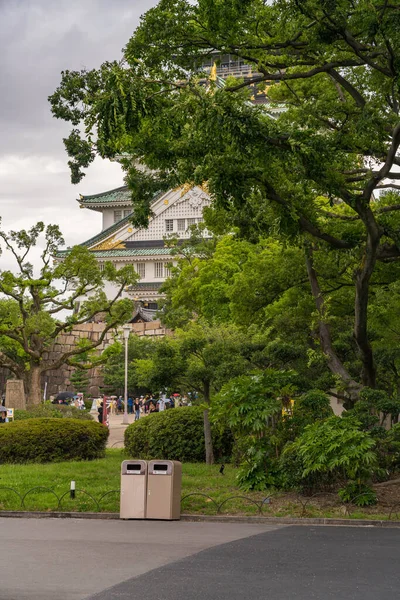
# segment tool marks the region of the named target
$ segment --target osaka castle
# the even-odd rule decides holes
[[[106,261],[111,261],[117,269],[128,264],[133,264],[140,279],[136,284],[125,291],[124,296],[135,300],[142,317],[152,316],[152,311],[157,311],[161,285],[169,275],[168,264],[175,263],[170,248],[166,247],[165,239],[172,235],[182,240],[190,238],[190,227],[203,221],[203,207],[210,205],[210,197],[199,187],[184,186],[155,196],[152,202],[152,216],[147,229],[134,227],[131,222],[132,205],[131,192],[124,186],[119,188],[93,195],[80,196],[78,200],[80,207],[102,213],[102,231],[95,236],[82,243],[96,258],[102,270]],[[106,282],[104,290],[109,298],[114,297],[115,291],[110,284]]]

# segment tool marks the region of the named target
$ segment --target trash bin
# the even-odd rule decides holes
[[[146,515],[147,483],[147,462],[142,460],[127,460],[122,462],[121,469],[120,515],[120,519],[144,519]]]
[[[148,481],[147,502],[146,517],[149,519],[172,520],[180,520],[182,465],[179,461],[165,461],[149,461],[148,466]]]

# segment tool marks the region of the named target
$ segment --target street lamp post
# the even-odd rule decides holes
[[[125,371],[124,394],[124,410],[123,425],[129,425],[128,410],[127,402],[128,400],[128,342],[130,334],[131,329],[129,325],[123,325],[123,334],[125,345]]]

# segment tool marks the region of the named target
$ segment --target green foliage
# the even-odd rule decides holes
[[[223,386],[220,392],[213,400],[211,415],[214,422],[222,423],[231,429],[234,435],[246,437],[263,434],[268,426],[268,422],[272,423],[272,419],[280,414],[282,406],[277,398],[279,394],[293,379],[293,373],[278,372],[270,370],[263,373],[241,376],[233,379]]]
[[[353,415],[362,423],[363,429],[372,431],[378,427],[382,427],[387,417],[397,420],[400,412],[400,399],[397,397],[391,398],[385,390],[374,389],[368,388],[364,388],[360,393],[358,401],[351,412],[345,415],[345,417]]]
[[[5,232],[0,229],[0,252],[4,249],[10,250],[16,262],[16,271],[0,271],[0,366],[8,369],[19,378],[24,380],[28,403],[39,404],[41,398],[40,375],[49,370],[54,370],[65,364],[79,366],[84,361],[90,362],[92,350],[101,344],[107,332],[126,321],[132,314],[133,306],[131,300],[119,298],[126,286],[137,282],[137,275],[132,265],[117,270],[111,262],[106,264],[102,273],[95,257],[88,249],[82,246],[76,246],[58,256],[61,260],[53,261],[61,246],[65,244],[58,226],[39,223],[28,230]],[[91,321],[100,313],[105,315],[105,326],[98,340],[81,339],[75,347],[58,356],[48,352],[58,336],[69,332],[74,325]],[[29,260],[37,245],[44,248],[40,256],[41,262],[35,271]],[[104,291],[104,282],[113,283],[116,287],[116,297],[108,300]],[[88,294],[88,298],[81,302],[77,301]]]
[[[148,391],[147,380],[144,386],[141,383],[141,372],[137,365],[138,360],[143,360],[150,359],[156,351],[156,345],[153,339],[146,336],[140,337],[131,334],[128,341],[128,389],[130,394],[141,395]],[[103,352],[104,365],[103,369],[104,383],[108,390],[118,395],[123,394],[125,373],[125,364],[124,345],[120,342],[115,342]]]
[[[245,491],[262,491],[270,487],[274,487],[278,485],[280,481],[280,476],[276,459],[273,455],[270,441],[266,438],[264,438],[256,444],[249,445],[246,451],[242,456],[242,462],[239,469],[237,477],[237,482],[240,488]]]
[[[76,393],[81,393],[86,394],[89,383],[89,377],[87,371],[79,368],[76,368],[70,377],[71,384],[74,386]]]
[[[218,248],[219,263],[185,265],[181,272],[188,288],[170,286],[170,320],[183,325],[193,312],[219,322],[230,317],[263,320],[284,332],[284,323],[302,334],[303,345],[313,356],[313,364],[325,360],[340,385],[352,393],[360,389],[359,384],[375,387],[377,363],[379,386],[394,392],[399,379],[398,343],[387,344],[379,315],[396,282],[399,225],[397,176],[399,87],[396,66],[399,61],[399,14],[397,4],[367,0],[332,2],[309,0],[295,2],[162,0],[146,13],[125,48],[122,61],[106,62],[97,70],[65,71],[59,87],[50,98],[52,114],[72,124],[71,135],[65,140],[73,182],[79,181],[96,154],[107,158],[125,155],[124,166],[134,205],[133,221],[140,226],[147,226],[154,191],[207,182],[213,204],[205,217],[217,233],[233,232],[252,242],[272,238],[278,245],[248,257],[254,268],[242,276],[241,256],[246,262],[247,242],[229,264],[227,248]],[[216,80],[203,69],[204,57],[210,58],[210,49],[223,56],[226,52],[258,73],[256,90],[253,78]],[[304,245],[312,249],[315,284],[313,298],[301,287],[307,273],[302,258]],[[387,319],[395,326],[396,304],[391,301]],[[261,91],[269,100],[265,105],[249,101]],[[289,268],[268,270],[277,256]],[[238,292],[237,313],[229,279],[234,279]],[[367,310],[371,298],[376,299],[376,310]],[[327,334],[318,349],[321,326]],[[375,332],[368,324],[369,317],[376,322]],[[269,306],[262,303],[265,290]],[[295,289],[287,288],[290,277]],[[378,360],[371,359],[371,348]]]
[[[105,453],[105,449],[108,436],[108,429],[98,423],[83,421],[75,419],[45,418],[35,418],[2,425],[0,429],[0,463],[14,463],[35,462],[42,463],[76,459],[87,460],[103,457]]]
[[[14,420],[17,421],[35,418],[41,418],[45,417],[52,418],[70,418],[88,421],[93,420],[92,416],[85,410],[81,410],[73,406],[42,404],[43,405],[32,406],[28,406],[26,410],[14,410]],[[91,408],[91,401],[90,406]]]
[[[354,481],[348,481],[346,486],[338,491],[338,494],[342,501],[348,503],[350,502],[360,507],[375,505],[377,502],[377,497],[375,492],[370,486]]]
[[[294,377],[294,373],[269,370],[262,373],[237,377],[224,385],[218,395],[213,399],[211,413],[211,420],[220,426],[227,427],[232,431],[235,441],[235,448],[236,459],[240,461],[240,468],[238,479],[240,487],[245,490],[262,490],[277,483],[276,470],[277,438],[275,432],[276,425],[281,415],[282,404],[278,397],[293,390],[291,383]]]
[[[353,479],[368,480],[379,466],[375,450],[376,444],[372,437],[359,429],[360,424],[352,418],[345,419],[334,416],[307,426],[302,434],[293,442],[285,447],[283,454],[282,468],[285,468],[285,457],[294,457],[297,464],[301,461],[301,469],[296,468],[300,478],[296,484],[310,487],[316,487],[328,481],[332,484],[343,479]]]
[[[202,407],[181,407],[149,415],[130,425],[125,431],[125,448],[131,457],[146,459],[161,459],[178,460],[184,462],[205,462],[205,449],[203,423],[204,416]],[[232,437],[227,430],[220,432],[217,428],[213,428],[212,435],[215,459],[220,460],[229,460],[232,452]]]
[[[284,424],[285,433],[289,435],[289,439],[293,439],[303,431],[307,425],[311,425],[315,422],[331,417],[334,414],[330,404],[329,396],[320,390],[311,390],[295,400],[291,418],[285,419]]]

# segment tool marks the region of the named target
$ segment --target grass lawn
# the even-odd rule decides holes
[[[107,449],[105,458],[92,461],[71,461],[59,463],[18,465],[2,464],[0,471],[0,516],[2,510],[17,510],[56,511],[61,497],[60,511],[93,512],[119,512],[120,462],[126,458],[124,449]],[[268,492],[242,492],[236,485],[237,468],[226,464],[224,476],[219,473],[220,465],[209,466],[199,463],[185,463],[183,467],[182,494],[182,513],[215,515],[220,504],[220,514],[234,514],[255,515],[259,514],[259,509],[252,501],[260,503],[269,496]],[[378,506],[370,509],[358,509],[352,506],[350,511],[344,512],[344,507],[338,503],[337,496],[332,494],[322,499],[300,498],[294,493],[272,493],[272,502],[263,504],[262,515],[269,516],[347,517],[358,518],[388,519],[387,511]],[[76,499],[70,499],[69,493],[71,479],[76,482]],[[394,514],[392,518],[400,518],[400,514]],[[25,500],[21,508],[21,498]],[[14,492],[6,488],[13,488]]]
[[[99,507],[90,497],[100,500],[101,496],[109,492],[100,502],[100,511],[119,512],[120,465],[126,457],[123,449],[107,449],[106,458],[90,461],[71,461],[59,463],[15,465],[9,464],[1,465],[0,474],[0,510],[21,510],[21,498],[6,487],[12,488],[22,496],[26,493],[23,510],[57,511],[58,499],[52,492],[59,497],[66,493],[61,502],[60,510],[69,511],[98,511]],[[268,494],[256,492],[243,494],[236,486],[236,468],[226,465],[224,476],[219,473],[220,465],[209,466],[197,463],[183,464],[182,497],[197,492],[208,495],[218,504],[233,496],[245,496],[260,501]],[[182,501],[182,511],[206,514],[216,514],[216,507],[210,499],[197,494]],[[221,508],[224,513],[236,513],[257,514],[257,507],[242,499],[234,499],[229,501]],[[70,500],[69,493],[71,479],[76,482],[76,499]]]

